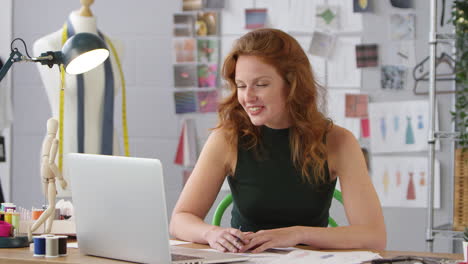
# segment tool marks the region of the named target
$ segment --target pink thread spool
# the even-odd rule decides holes
[[[6,222],[2,221],[0,221],[0,237],[10,237],[11,235],[12,225]]]

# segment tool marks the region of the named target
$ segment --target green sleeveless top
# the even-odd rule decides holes
[[[298,225],[305,226],[326,227],[328,223],[329,211],[337,179],[323,184],[313,184],[305,182],[301,176],[301,171],[296,169],[292,161],[289,140],[289,129],[273,129],[263,126],[261,130],[262,150],[263,156],[260,160],[253,149],[247,150],[239,144],[236,168],[233,176],[227,176],[233,198],[233,206],[231,214],[231,226],[242,230],[255,232],[259,230],[271,229]],[[326,162],[324,168],[327,178],[329,178],[328,166]]]

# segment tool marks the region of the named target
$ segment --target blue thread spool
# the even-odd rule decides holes
[[[41,236],[35,236],[34,238],[33,236],[34,248],[34,256],[45,256],[45,237]]]

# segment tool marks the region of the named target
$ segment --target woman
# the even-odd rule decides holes
[[[196,165],[174,209],[170,226],[171,234],[179,239],[208,244],[219,251],[240,252],[251,250],[255,253],[274,247],[286,247],[304,244],[319,248],[361,248],[383,250],[386,245],[386,230],[379,201],[368,174],[364,158],[358,143],[349,131],[331,123],[319,110],[319,85],[315,82],[307,56],[295,39],[280,30],[272,29],[260,29],[248,33],[238,40],[224,62],[222,74],[231,89],[231,94],[219,106],[219,123],[207,140]],[[207,224],[203,220],[216,198],[225,177],[228,177],[234,202],[231,223],[232,228],[224,228]],[[327,228],[328,213],[337,178],[339,178],[349,226]]]

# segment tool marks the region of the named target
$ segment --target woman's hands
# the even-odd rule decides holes
[[[246,234],[245,239],[251,242],[246,244],[241,248],[239,252],[244,252],[249,250],[253,253],[259,253],[264,251],[270,248],[279,247],[288,247],[295,246],[300,243],[300,235],[301,231],[299,226],[294,226],[292,227],[282,228],[267,230],[262,230],[255,233],[250,233]]]
[[[244,245],[248,244],[250,240],[246,236],[253,233],[249,232],[243,232],[237,229],[233,228],[224,228],[215,226],[205,234],[206,239],[211,247],[219,251],[224,252],[231,252],[235,253],[240,252],[240,250]]]

